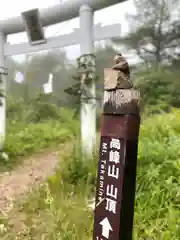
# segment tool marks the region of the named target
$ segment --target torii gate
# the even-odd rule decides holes
[[[37,27],[39,31],[39,37],[41,41],[33,41],[31,34],[32,29],[28,27],[27,21],[23,21],[22,16],[14,17],[6,20],[0,21],[0,76],[3,82],[0,87],[5,90],[6,75],[8,72],[5,65],[5,57],[8,56],[22,54],[55,48],[58,48],[76,44],[80,44],[81,55],[91,55],[94,51],[94,41],[116,38],[120,37],[120,24],[109,25],[104,27],[93,27],[93,15],[94,11],[99,10],[118,3],[126,1],[126,0],[75,0],[64,2],[50,8],[42,9],[39,13],[39,15],[35,15]],[[81,132],[82,148],[92,154],[94,145],[96,141],[96,110],[93,103],[89,102],[90,103],[82,103],[81,112]],[[80,16],[80,28],[69,34],[52,37],[48,39],[44,39],[43,31],[43,27],[72,19]],[[19,33],[25,31],[26,31],[28,35],[30,44],[29,43],[13,44],[6,43],[6,39],[9,34]],[[0,108],[0,150],[3,146],[6,130],[5,124],[6,120],[5,109],[5,97],[1,100],[3,104]],[[91,84],[90,91],[95,99],[95,84]],[[23,15],[28,18],[28,12],[33,11],[30,10]],[[34,11],[34,14],[38,11]]]

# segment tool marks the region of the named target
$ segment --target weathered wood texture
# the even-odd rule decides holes
[[[104,72],[105,77],[104,90],[105,90],[104,95],[103,108],[104,114],[132,114],[139,115],[139,114],[140,108],[139,110],[140,95],[139,91],[136,90],[132,88],[128,89],[122,89],[118,88],[117,82],[118,72],[111,69],[105,69]]]

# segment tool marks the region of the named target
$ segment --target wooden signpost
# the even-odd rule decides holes
[[[117,87],[118,72],[111,69],[105,69],[105,87],[103,111],[101,126],[100,156],[98,168],[98,173],[95,210],[93,240],[132,240],[133,219],[134,211],[135,183],[136,179],[137,151],[140,120],[139,111],[139,92],[133,89],[121,89]]]

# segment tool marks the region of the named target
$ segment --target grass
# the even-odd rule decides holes
[[[17,202],[16,206],[8,216],[0,219],[1,232],[0,239],[12,239],[62,240],[88,240],[92,239],[93,223],[93,214],[87,207],[87,200],[94,196],[97,162],[97,153],[95,153],[93,158],[83,162],[81,159],[81,153],[76,143],[72,151],[63,156],[64,159],[55,176],[51,176],[46,183],[42,185],[39,189],[35,189],[24,199]],[[140,135],[138,159],[137,184],[135,208],[134,229],[134,240],[176,240],[180,239],[180,139],[180,111],[175,111],[172,113],[154,116],[143,121],[141,128]],[[16,216],[15,225],[11,224],[12,216]],[[19,219],[21,226],[15,226]]]
[[[6,171],[11,169],[22,162],[21,160],[25,157],[30,156],[34,153],[37,153],[43,151],[48,148],[56,148],[60,144],[65,142],[70,141],[79,134],[79,122],[73,119],[73,115],[70,110],[60,109],[55,119],[52,118],[42,119],[36,122],[30,121],[28,123],[27,119],[8,119],[7,124],[7,134],[5,143],[3,151],[8,155],[9,159],[7,160],[0,157],[0,172]],[[28,116],[31,115],[31,111]]]
[[[58,185],[61,187],[61,194],[59,194],[58,198],[53,196],[50,192],[48,185],[44,184],[40,190],[36,190],[28,197],[28,201],[20,204],[19,209],[26,209],[26,212],[19,210],[19,218],[22,219],[23,217],[23,228],[20,224],[13,229],[11,225],[7,225],[7,221],[6,217],[2,222],[6,228],[6,232],[0,235],[1,239],[15,239],[15,237],[19,237],[16,239],[61,239],[62,235],[64,237],[62,239],[84,239],[87,235],[91,236],[91,230],[89,227],[92,223],[92,218],[90,212],[86,208],[84,197],[80,194],[70,197],[64,189],[62,185]]]

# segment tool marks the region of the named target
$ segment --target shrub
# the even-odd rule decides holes
[[[88,186],[90,187],[90,192],[94,191],[96,181],[97,163],[97,159],[98,159],[96,150],[93,154],[93,158],[87,155],[83,155],[83,157],[82,158],[82,153],[80,147],[80,142],[76,141],[72,146],[71,152],[63,157],[63,161],[61,161],[60,167],[55,176],[50,178],[49,177],[49,182],[56,190],[56,183],[58,186],[60,182],[62,182],[66,184],[66,188],[69,185],[74,187],[74,191],[76,192],[85,189],[87,185]]]
[[[137,183],[135,209],[134,230],[134,240],[145,239],[179,239],[180,233],[180,197],[179,193],[180,177],[180,152],[179,148],[180,142],[180,111],[174,110],[173,113],[155,116],[145,120],[141,126],[140,134],[138,160],[137,177]],[[97,167],[97,162],[95,159],[90,161],[83,161],[80,153],[79,148],[73,148],[72,154],[66,158],[56,176],[51,178],[50,187],[54,196],[56,196],[57,188],[57,183],[61,182],[68,193],[71,192],[72,196],[76,196],[79,192],[83,193],[85,199],[95,194],[94,191]],[[79,237],[72,234],[71,239],[74,237]],[[77,212],[76,207],[72,211]],[[59,239],[63,239],[63,235],[61,235]],[[72,203],[77,201],[72,199]],[[86,238],[90,237],[87,233]]]
[[[41,122],[45,120],[54,119],[59,119],[59,117],[60,109],[54,104],[49,103],[40,99],[42,98],[40,97],[33,99],[26,103],[25,103],[23,99],[8,99],[7,104],[7,118],[10,120],[20,121],[24,121],[28,123],[34,123]]]
[[[134,224],[134,240],[150,239],[155,240],[160,239],[164,240],[168,239],[178,240],[180,236],[180,193],[179,189],[180,183],[180,152],[179,148],[180,140],[180,111],[174,110],[170,114],[157,115],[143,121],[141,127],[139,143],[136,196]],[[31,196],[20,205],[21,212],[25,213],[26,219],[23,221],[27,228],[26,235],[21,231],[21,239],[55,239],[60,240],[73,239],[75,240],[92,239],[93,215],[87,207],[87,199],[94,196],[94,191],[97,167],[97,153],[95,153],[93,159],[83,159],[77,142],[73,146],[71,150],[69,147],[69,152],[61,156],[63,159],[55,176],[51,176],[48,181],[40,190],[33,192]],[[12,236],[17,236],[16,232],[12,232],[12,228],[9,227],[7,231],[9,235],[5,234],[7,239],[13,239]]]
[[[78,120],[74,119],[72,111],[69,109],[58,109],[55,105],[51,105],[47,103],[41,103],[37,102],[29,105],[28,107],[23,101],[19,100],[12,102],[9,99],[9,105],[7,109],[7,113],[8,117],[7,122],[7,133],[3,150],[9,157],[8,161],[1,157],[0,161],[1,171],[4,171],[4,168],[12,168],[16,164],[21,162],[19,157],[30,155],[37,152],[41,151],[46,148],[52,147],[69,140],[72,140],[72,138],[79,135],[79,124]]]

